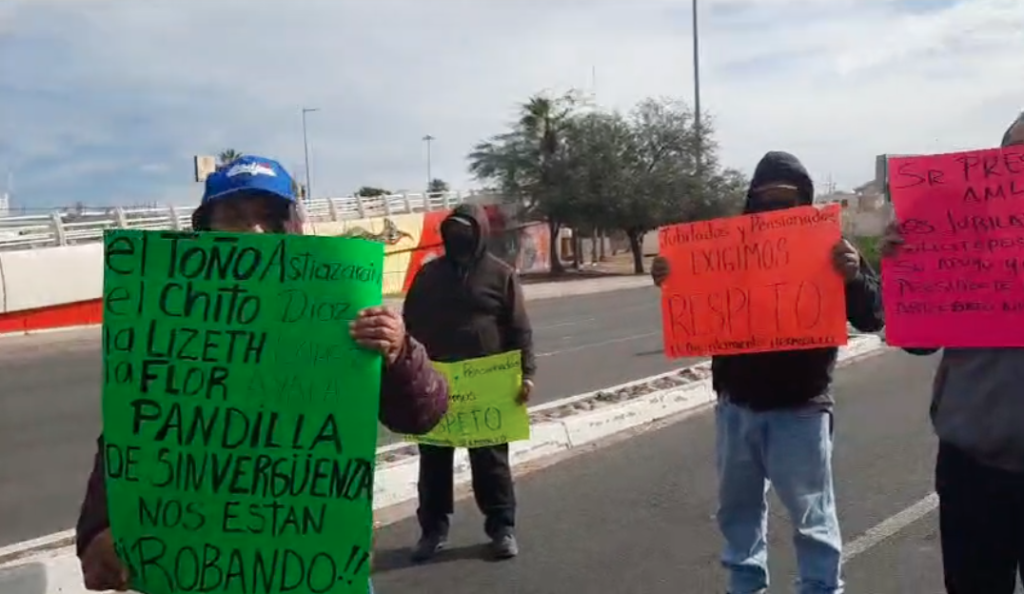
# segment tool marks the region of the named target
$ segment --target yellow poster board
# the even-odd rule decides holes
[[[409,441],[430,445],[469,448],[497,445],[530,439],[529,415],[526,406],[516,402],[522,383],[521,356],[520,350],[507,353],[453,363],[433,363],[436,369],[446,376],[449,386],[449,406],[447,414],[430,433],[419,436],[408,436]]]

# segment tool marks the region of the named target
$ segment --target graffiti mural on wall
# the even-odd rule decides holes
[[[537,273],[550,271],[550,232],[546,223],[533,223],[521,228],[519,234],[519,243],[517,250],[516,268],[521,273]]]
[[[449,215],[450,209],[369,219],[312,224],[310,231],[315,234],[343,237],[354,237],[385,243],[384,295],[395,295],[407,291],[415,275],[425,263],[444,254],[439,225]],[[546,272],[549,268],[548,253],[549,246],[547,225],[542,223],[522,224],[516,221],[510,210],[493,205],[485,207],[491,229],[487,247],[492,253],[516,268],[521,273]]]
[[[514,267],[519,273],[536,273],[548,271],[550,267],[549,256],[548,226],[542,222],[532,222],[522,223],[517,220],[513,209],[494,206],[487,209],[489,221],[492,231],[489,247],[494,254]]]
[[[390,218],[385,217],[383,220],[383,229],[379,232],[374,233],[359,226],[354,226],[344,232],[341,236],[345,237],[358,238],[381,242],[388,246],[394,246],[400,243],[404,239],[413,239],[413,235],[400,229]]]

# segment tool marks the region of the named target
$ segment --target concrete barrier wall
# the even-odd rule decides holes
[[[21,311],[99,298],[102,290],[102,269],[103,247],[101,243],[70,247],[60,247],[0,253],[0,267],[2,267],[5,292],[4,312]]]
[[[0,334],[96,324],[102,322],[103,243],[93,243],[75,246],[0,252]],[[384,294],[391,296],[402,294],[423,264],[441,253],[439,226],[449,211],[431,211],[373,218],[321,223],[307,223],[304,230],[309,235],[359,237],[385,243]],[[539,224],[516,230],[514,241],[501,240],[503,256],[509,261],[517,263],[522,271],[536,272],[546,269],[547,258],[525,257],[526,251],[519,246],[535,246],[546,237],[546,225]],[[497,207],[488,207],[491,218],[504,220],[506,214]]]

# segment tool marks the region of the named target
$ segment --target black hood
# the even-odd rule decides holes
[[[777,183],[784,183],[796,186],[799,192],[799,205],[813,205],[814,193],[813,182],[808,172],[797,157],[787,152],[779,151],[771,151],[766,154],[757,165],[748,190],[744,213],[756,212],[760,210],[753,194],[753,190],[768,184]]]
[[[490,228],[488,216],[484,208],[480,205],[468,203],[464,203],[457,206],[446,219],[457,218],[470,223],[473,229],[475,241],[474,254],[476,258],[481,257],[486,251],[487,243],[487,239],[490,234]],[[443,237],[444,220],[442,223],[442,235]]]
[[[1006,147],[1010,145],[1011,132],[1018,126],[1024,126],[1024,112],[1022,112],[1014,122],[1009,126],[1004,135],[1002,141],[1001,146]]]

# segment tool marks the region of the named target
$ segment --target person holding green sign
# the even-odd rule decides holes
[[[361,347],[381,352],[384,359],[380,396],[380,421],[397,434],[427,434],[443,417],[448,407],[448,389],[445,377],[433,368],[424,348],[407,333],[403,319],[397,312],[385,307],[373,307],[361,311],[350,325],[351,338]],[[302,233],[302,222],[291,177],[279,163],[265,158],[244,156],[207,177],[203,200],[192,216],[195,231],[223,231],[247,233]],[[76,529],[76,544],[86,588],[90,590],[126,590],[129,586],[129,575],[115,551],[110,529],[105,479],[104,440],[101,436]]]
[[[486,243],[490,228],[487,215],[479,205],[459,205],[440,225],[445,255],[426,264],[415,277],[405,299],[404,316],[407,330],[424,344],[431,359],[438,362],[450,363],[521,350],[522,384],[518,399],[521,404],[527,401],[533,386],[532,378],[535,372],[532,333],[519,280],[513,268],[487,251]],[[516,504],[512,474],[509,464],[509,447],[506,443],[499,445],[469,448],[475,499],[485,518],[485,532],[490,538],[494,555],[502,560],[519,554],[514,532]],[[453,504],[453,466],[454,448],[420,444],[419,493],[418,519],[423,533],[413,552],[414,561],[421,562],[430,559],[445,546]]]

